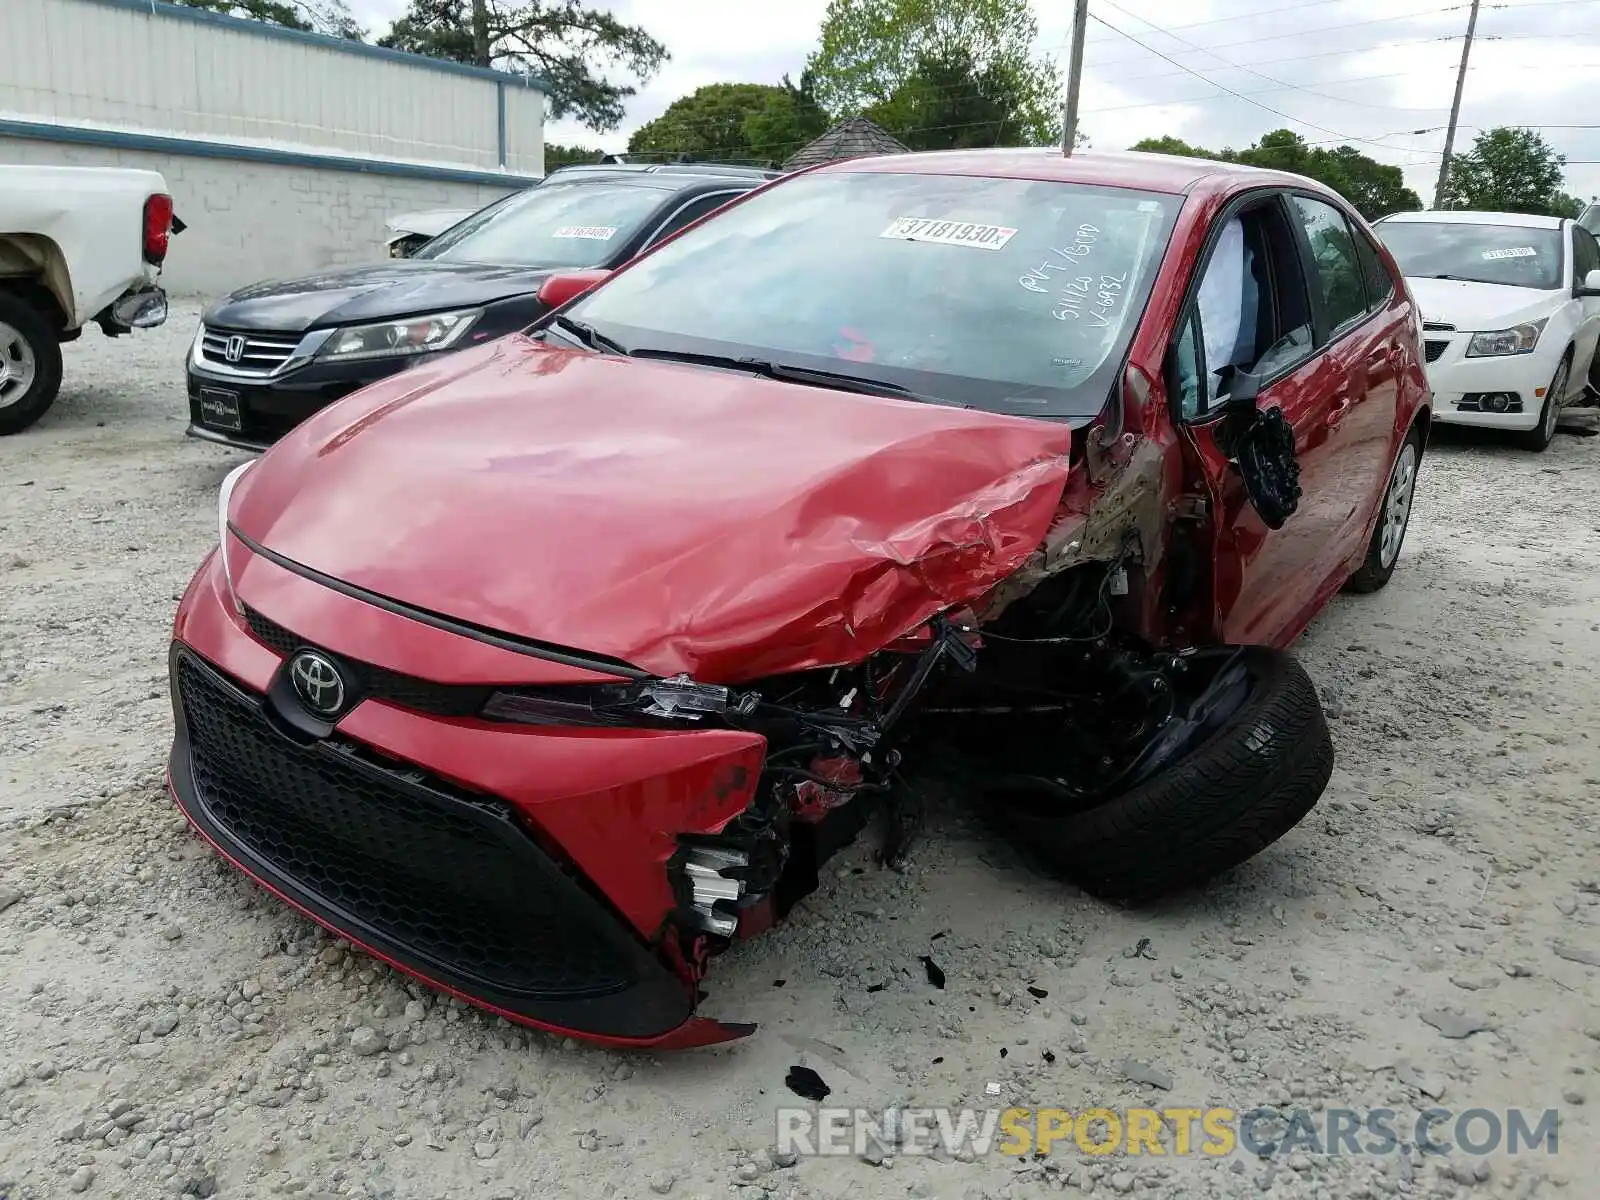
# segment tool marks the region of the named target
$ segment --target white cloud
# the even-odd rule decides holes
[[[1426,200],[1432,194],[1467,13],[1463,0],[1285,0],[1274,8],[1270,0],[1092,0],[1090,11],[1150,48],[1145,50],[1103,23],[1090,22],[1080,124],[1098,148],[1118,148],[1150,135],[1171,134],[1209,147],[1244,146],[1272,128],[1291,127],[1313,142],[1349,141],[1381,161],[1404,167],[1408,181]],[[1600,70],[1600,30],[1593,0],[1509,0],[1481,12],[1456,147],[1465,150],[1481,126],[1533,124],[1569,159],[1568,190],[1586,198],[1600,192],[1600,122],[1593,99]],[[786,70],[796,78],[815,41],[826,0],[617,0],[611,6],[620,18],[644,26],[667,45],[673,60],[633,98],[621,129],[601,136],[566,121],[551,124],[549,139],[623,149],[630,133],[695,87],[721,81],[776,83]],[[1071,5],[1037,3],[1040,51],[1066,63]],[[352,0],[351,7],[367,25],[381,29],[405,8],[404,0]]]

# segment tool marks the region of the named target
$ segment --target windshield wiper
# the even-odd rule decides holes
[[[972,405],[917,391],[892,382],[853,374],[805,367],[752,357],[742,357],[642,348],[631,352],[633,357],[646,358],[749,371],[766,378],[828,388],[852,393],[910,400],[941,406],[971,409]]]
[[[579,341],[582,345],[600,352],[627,356],[631,353],[625,346],[590,326],[566,316],[556,316],[551,324]]]

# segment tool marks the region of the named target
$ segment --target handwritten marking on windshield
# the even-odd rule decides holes
[[[879,236],[883,238],[965,246],[992,251],[1000,251],[1017,232],[1016,228],[946,219],[898,217]]]
[[[590,226],[564,226],[555,230],[551,236],[558,239],[610,240],[618,230],[614,227]]]
[[[1512,248],[1494,249],[1483,251],[1481,257],[1485,260],[1496,260],[1529,257],[1537,257],[1537,250],[1533,247],[1510,247]]]
[[[1051,256],[1019,277],[1018,283],[1025,289],[1041,294],[1047,294],[1051,289],[1046,286],[1057,272],[1075,269],[1087,258],[1100,233],[1097,227],[1089,224],[1080,224],[1071,243],[1048,250]]]

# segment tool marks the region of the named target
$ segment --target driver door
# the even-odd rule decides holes
[[[1213,537],[1213,627],[1227,643],[1283,645],[1294,638],[1315,610],[1327,579],[1338,569],[1331,479],[1330,415],[1353,381],[1315,347],[1313,312],[1295,232],[1281,193],[1257,193],[1218,214],[1190,300],[1177,328],[1169,361],[1169,381],[1176,417],[1200,467],[1209,496]],[[1256,410],[1280,409],[1293,432],[1303,494],[1297,509],[1279,529],[1269,528],[1252,505],[1228,444],[1242,417],[1227,410],[1233,374],[1241,370],[1259,380]]]
[[[1600,297],[1579,295],[1575,301],[1581,313],[1575,341],[1575,354],[1573,368],[1574,390],[1579,390],[1586,376],[1586,366],[1591,363],[1600,340]],[[1589,230],[1577,225],[1572,226],[1574,275],[1574,292],[1582,288],[1589,271],[1600,270],[1600,244]]]

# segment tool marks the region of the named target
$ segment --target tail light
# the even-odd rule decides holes
[[[173,198],[169,195],[157,193],[147,197],[143,212],[143,256],[146,262],[157,265],[162,263],[167,254],[174,211]]]

